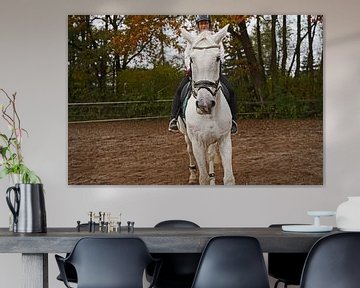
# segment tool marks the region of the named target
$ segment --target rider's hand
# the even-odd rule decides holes
[[[191,77],[192,73],[192,72],[191,68],[187,69],[185,72],[186,76],[187,76]]]

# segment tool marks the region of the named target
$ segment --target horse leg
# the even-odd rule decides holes
[[[197,184],[197,176],[196,161],[193,152],[192,148],[192,144],[188,136],[185,136],[185,140],[187,145],[187,150],[189,157],[189,170],[190,174],[189,179],[189,184]]]
[[[232,165],[232,146],[230,134],[229,135],[229,136],[224,138],[219,145],[219,151],[221,156],[222,164],[224,171],[224,177],[223,179],[224,185],[234,185],[235,183],[235,179],[233,174]]]
[[[208,160],[209,174],[208,172],[210,179],[210,185],[215,185],[215,173],[214,166],[216,151],[216,146],[217,145],[213,144],[209,146],[208,151]]]
[[[193,145],[193,152],[198,166],[199,174],[199,184],[202,185],[209,185],[210,183],[210,178],[207,172],[206,165],[206,153],[205,149],[200,143],[196,143],[196,145]]]

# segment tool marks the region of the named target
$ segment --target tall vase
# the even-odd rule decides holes
[[[360,196],[355,196],[353,197],[348,197],[348,200],[342,203],[337,207],[336,214],[336,223],[338,228],[343,231],[360,231]]]
[[[10,210],[13,215],[13,232],[30,233],[38,233],[47,232],[45,203],[44,193],[42,184],[19,184],[19,183],[14,186],[8,188],[6,192],[6,200]]]

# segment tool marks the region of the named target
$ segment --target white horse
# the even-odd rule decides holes
[[[226,99],[223,93],[220,81],[221,66],[220,55],[220,45],[227,32],[228,25],[214,34],[209,31],[204,31],[197,36],[193,36],[184,29],[181,30],[182,35],[191,46],[190,55],[190,60],[192,72],[191,87],[191,95],[188,101],[185,113],[185,123],[180,116],[178,120],[179,130],[184,134],[190,161],[190,172],[189,183],[196,183],[197,179],[196,172],[196,163],[199,174],[199,185],[215,184],[214,164],[215,156],[219,150],[224,173],[223,181],[225,185],[231,185],[235,184],[232,167],[232,153],[231,132],[232,118],[230,109]],[[209,171],[207,171],[207,163],[209,166]]]

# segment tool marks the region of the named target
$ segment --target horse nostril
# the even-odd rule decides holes
[[[215,105],[215,101],[213,99],[211,102],[211,107],[214,107]]]

